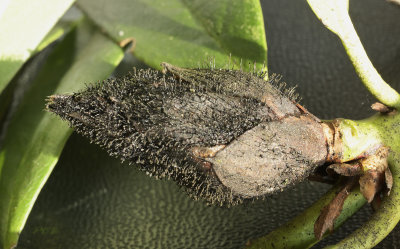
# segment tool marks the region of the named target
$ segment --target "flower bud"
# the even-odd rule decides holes
[[[318,166],[325,162],[327,155],[326,142],[320,121],[295,102],[290,91],[281,88],[275,77],[268,81],[263,80],[263,75],[224,69],[183,69],[164,63],[164,73],[151,70],[141,70],[121,78],[106,80],[102,83],[89,86],[86,90],[70,95],[54,95],[49,97],[47,109],[65,120],[80,133],[107,150],[110,155],[136,165],[150,175],[161,178],[166,177],[185,187],[193,197],[206,199],[210,203],[231,205],[277,192],[304,179]]]

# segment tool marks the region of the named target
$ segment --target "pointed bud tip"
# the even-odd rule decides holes
[[[66,104],[66,100],[70,98],[70,96],[68,95],[60,95],[54,94],[56,95],[51,95],[46,98],[46,110],[52,112],[57,112],[55,111]]]
[[[162,62],[160,65],[162,66],[162,73],[166,74],[169,70],[170,72],[170,69],[174,67],[174,66],[166,62]]]

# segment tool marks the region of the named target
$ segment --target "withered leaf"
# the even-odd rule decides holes
[[[328,174],[330,170],[332,170],[336,173],[343,176],[356,176],[362,174],[363,172],[361,165],[357,163],[340,163],[336,164],[332,164],[327,167]]]
[[[382,190],[384,185],[384,172],[379,172],[375,170],[369,170],[362,176],[361,176],[359,181],[360,185],[360,190],[363,195],[370,204],[374,198],[376,194]]]
[[[383,113],[387,113],[393,110],[394,109],[390,108],[387,106],[379,102],[376,102],[372,104],[371,107],[373,110]]]
[[[314,234],[317,239],[321,239],[322,237],[328,229],[332,232],[334,228],[334,222],[341,212],[342,211],[344,202],[349,194],[351,190],[357,183],[357,178],[352,177],[347,180],[345,185],[337,195],[333,198],[331,202],[322,209],[321,212],[314,225]]]

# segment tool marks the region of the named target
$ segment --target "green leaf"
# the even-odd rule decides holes
[[[0,94],[0,132],[2,128],[3,127],[6,115],[8,111],[8,109],[12,101],[13,95],[16,85],[15,83],[10,83]]]
[[[264,24],[263,17],[259,1],[234,1],[226,0],[212,1],[196,0],[194,1],[182,0],[193,15],[202,25],[207,33],[214,38],[217,43],[226,52],[232,53],[233,56],[245,59],[253,60],[259,62],[266,62],[267,59],[266,54],[266,39],[264,29]]]
[[[134,52],[136,56],[147,64],[155,68],[160,68],[160,63],[165,62],[184,67],[196,67],[201,66],[211,58],[215,58],[216,67],[226,67],[229,63],[229,55],[232,54],[232,61],[237,65],[241,64],[239,60],[243,59],[243,68],[248,69],[250,63],[253,70],[253,63],[257,62],[258,69],[267,61],[267,48],[261,7],[258,0],[242,1],[230,1],[226,0],[216,1],[198,0],[194,1],[180,0],[163,0],[151,1],[129,0],[103,1],[93,0],[78,0],[77,2],[81,9],[114,39],[120,43],[127,39],[134,39],[135,43]]]
[[[10,123],[0,154],[0,242],[2,248],[9,249],[16,245],[20,233],[25,223],[31,209],[40,191],[50,174],[58,159],[64,145],[72,130],[63,122],[53,115],[44,111],[46,96],[55,93],[62,93],[76,91],[84,87],[85,83],[98,81],[108,77],[123,57],[123,52],[120,47],[99,32],[90,35],[88,31],[81,28],[77,31],[71,32],[55,49],[46,62]],[[81,42],[87,37],[86,42]]]
[[[51,43],[59,39],[62,35],[66,34],[72,30],[81,20],[60,20],[52,29],[41,42],[36,48],[35,53],[37,53],[41,51]],[[18,77],[18,73],[14,77],[7,85],[0,94],[0,128],[1,130],[1,125],[5,118],[5,114],[6,114],[12,101],[13,95],[17,85]],[[23,73],[20,68],[20,76],[24,77]],[[27,65],[27,61],[26,63],[23,65]]]
[[[8,83],[23,64],[32,54],[42,40],[58,20],[72,4],[75,0],[37,0],[33,1],[27,0],[15,0],[11,1],[6,1],[0,10],[0,94]]]

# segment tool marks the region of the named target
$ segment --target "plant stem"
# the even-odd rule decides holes
[[[247,249],[291,248],[300,248],[298,249],[308,248],[318,242],[314,235],[314,224],[320,214],[321,209],[329,203],[335,197],[336,193],[340,190],[341,186],[337,185],[330,189],[327,193],[302,213],[287,223],[261,238],[255,240],[251,242]],[[358,189],[356,189],[350,193],[345,202],[343,207],[343,211],[335,222],[335,229],[339,227],[343,222],[351,216],[367,202]]]
[[[340,126],[342,134],[344,148],[346,148],[347,153],[347,157],[351,158],[359,153],[359,146],[367,142],[368,146],[374,146],[378,143],[390,146],[391,150],[389,157],[390,168],[393,176],[393,186],[390,195],[384,199],[381,206],[378,211],[374,213],[370,219],[358,229],[336,245],[326,248],[371,248],[375,246],[389,234],[400,220],[400,155],[398,152],[400,148],[400,137],[398,133],[400,122],[400,114],[390,115],[385,115],[379,114],[364,120],[359,121],[343,120]],[[366,140],[368,137],[369,141]]]
[[[390,233],[400,220],[400,204],[399,206],[400,196],[400,158],[398,154],[392,156],[389,161],[391,166],[391,170],[393,175],[393,187],[389,196],[385,198],[379,210],[373,214],[371,218],[361,227],[341,241],[335,245],[326,247],[326,249],[339,248],[372,248],[385,238]]]
[[[380,102],[388,106],[400,109],[400,96],[397,91],[393,89],[390,85],[385,82],[377,71],[368,57],[356,32],[352,24],[351,27],[347,28],[345,34],[339,34],[346,51],[358,75],[362,81],[364,85],[373,96],[377,98]]]
[[[338,119],[340,136],[342,140],[343,152],[342,157],[343,161],[349,161],[360,157],[360,155],[365,155],[382,145],[390,146],[391,152],[389,159],[390,167],[393,177],[393,185],[390,196],[385,198],[379,210],[372,216],[370,220],[361,227],[338,244],[327,248],[371,248],[384,239],[400,220],[400,154],[394,152],[400,151],[400,137],[399,133],[400,121],[400,114],[397,113],[393,114],[377,114],[369,118],[357,121],[344,119]],[[308,248],[317,242],[314,233],[314,223],[319,215],[322,208],[329,203],[336,194],[339,188],[337,185],[301,214],[282,226],[273,231],[264,237],[254,240],[247,249],[265,248]],[[341,225],[345,220],[356,212],[367,201],[358,190],[352,192],[345,201],[342,213],[335,222],[335,228]]]
[[[337,35],[338,35],[342,42],[349,57],[355,68],[357,73],[366,87],[379,101],[388,106],[398,109],[400,108],[400,94],[384,81],[372,64],[367,55],[358,36],[348,13],[349,4],[349,0],[329,0],[325,1],[315,0],[307,0],[315,14],[327,28]]]

